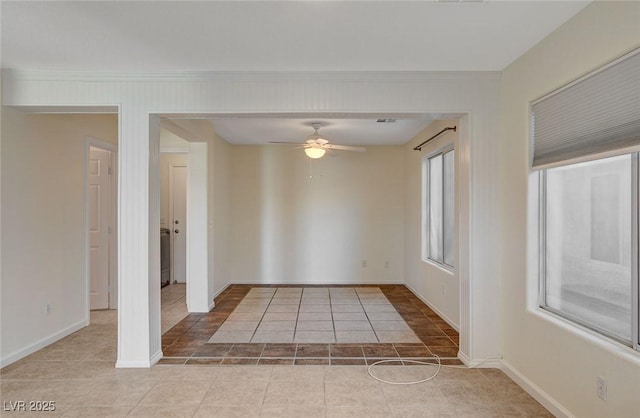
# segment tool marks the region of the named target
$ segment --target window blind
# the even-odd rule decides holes
[[[640,48],[620,59],[612,64],[594,72],[558,91],[537,101],[532,104],[532,126],[533,168],[601,153],[619,150],[640,144]]]

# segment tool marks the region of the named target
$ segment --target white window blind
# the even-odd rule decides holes
[[[596,71],[563,89],[539,100],[532,105],[532,129],[533,163],[534,168],[596,154],[624,149],[640,144],[640,50],[636,50],[613,63]]]

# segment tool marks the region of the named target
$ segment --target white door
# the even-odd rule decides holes
[[[172,237],[172,260],[171,269],[173,282],[186,283],[186,198],[187,166],[170,166],[170,209]]]
[[[110,272],[109,231],[111,215],[111,152],[90,146],[88,166],[89,182],[88,193],[89,215],[89,252],[90,296],[90,309],[109,309],[109,280]]]

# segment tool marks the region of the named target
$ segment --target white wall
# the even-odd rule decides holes
[[[209,211],[209,246],[211,250],[209,254],[209,277],[213,278],[212,288],[210,288],[209,301],[213,301],[214,296],[223,290],[229,282],[231,266],[231,217],[231,145],[213,132],[208,143],[209,179],[208,183],[210,188],[208,205]]]
[[[2,364],[15,360],[51,342],[69,332],[87,324],[85,257],[85,158],[86,137],[89,136],[116,144],[118,136],[118,123],[116,115],[27,115],[3,106],[2,143],[2,261],[1,352]],[[45,306],[48,302],[51,306],[50,315],[45,315]]]
[[[171,228],[169,196],[169,170],[171,165],[187,165],[188,158],[186,153],[161,153],[160,158],[160,227]]]
[[[403,146],[369,146],[366,153],[337,152],[311,162],[300,148],[296,150],[286,146],[237,146],[232,149],[231,201],[232,247],[231,276],[233,281],[249,283],[372,283],[401,282],[404,276],[403,259],[404,191]]]
[[[459,120],[440,120],[432,123],[404,146],[405,188],[405,222],[404,226],[405,242],[405,283],[444,319],[455,328],[459,329],[460,311],[460,283],[456,268],[452,273],[434,264],[423,260],[422,245],[424,227],[423,222],[423,174],[422,170],[424,158],[448,145],[453,144],[455,149],[458,149],[459,131],[449,131],[426,144],[420,152],[413,150],[414,147],[437,133],[446,127],[459,126]],[[460,163],[459,153],[456,153],[456,169]],[[456,232],[459,224],[456,217]]]
[[[503,71],[501,87],[500,173],[501,196],[499,203],[502,224],[500,256],[503,350],[504,361],[513,376],[519,377],[548,396],[548,402],[556,402],[554,411],[559,415],[569,414],[581,417],[636,417],[640,406],[638,391],[640,387],[640,354],[551,319],[535,310],[537,278],[535,274],[535,224],[527,231],[528,214],[535,219],[534,205],[527,207],[528,193],[536,195],[528,186],[529,165],[528,102],[611,60],[640,44],[640,2],[594,2]],[[605,377],[608,387],[608,399],[605,403],[596,397],[596,376]]]

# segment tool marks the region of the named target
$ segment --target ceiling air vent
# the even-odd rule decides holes
[[[396,121],[396,119],[390,118],[380,118],[375,121],[378,123],[395,123]]]

